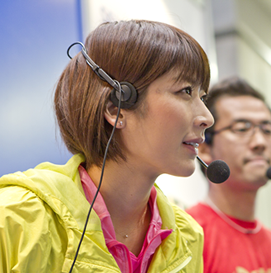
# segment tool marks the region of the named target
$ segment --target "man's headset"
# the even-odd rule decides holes
[[[205,132],[205,143],[209,145],[211,145],[213,141],[213,132],[212,132],[207,129]]]

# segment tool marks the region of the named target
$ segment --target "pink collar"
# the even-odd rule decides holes
[[[155,187],[153,185],[151,192],[149,202],[150,209],[152,214],[152,218],[149,227],[145,240],[140,253],[137,258],[133,253],[130,253],[126,246],[116,240],[115,232],[111,218],[105,203],[101,194],[99,192],[95,202],[93,208],[99,217],[101,221],[101,226],[103,231],[106,244],[110,252],[114,257],[118,264],[122,272],[146,272],[148,265],[155,250],[161,243],[173,230],[161,230],[162,222],[156,202],[157,194]],[[86,170],[80,165],[79,170],[80,175],[83,189],[87,200],[91,203],[96,192],[97,188],[89,176]],[[126,263],[123,257],[123,251],[125,251],[127,255]],[[120,256],[119,249],[122,248],[121,254]],[[144,263],[141,262],[144,260]]]

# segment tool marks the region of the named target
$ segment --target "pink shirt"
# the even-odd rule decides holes
[[[151,260],[152,256],[156,249],[161,243],[172,231],[168,229],[162,230],[161,228],[162,222],[156,202],[157,193],[154,186],[151,191],[149,202],[149,206],[152,214],[152,218],[140,253],[137,258],[133,253],[131,253],[125,245],[117,241],[113,225],[111,218],[101,194],[99,192],[95,202],[93,208],[101,220],[101,225],[104,235],[106,246],[115,259],[121,271],[127,273],[146,273]],[[79,166],[79,171],[84,192],[87,200],[91,203],[96,192],[97,188],[86,171],[82,166]]]

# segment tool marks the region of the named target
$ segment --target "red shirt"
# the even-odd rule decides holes
[[[152,218],[140,253],[137,258],[133,253],[131,253],[125,245],[117,241],[116,238],[113,224],[105,203],[101,194],[99,192],[95,202],[93,208],[101,220],[101,225],[105,239],[105,241],[109,251],[115,259],[121,271],[127,273],[146,273],[152,257],[152,256],[156,249],[161,243],[173,230],[162,230],[161,228],[162,222],[156,202],[156,196],[157,194],[154,186],[151,191],[149,202],[149,206],[152,214]],[[91,203],[96,192],[97,188],[86,171],[82,166],[79,166],[79,171],[84,192],[87,200]]]
[[[214,211],[211,207],[206,204],[200,203],[186,211],[203,227],[204,233],[204,250],[203,254],[204,262],[204,273],[262,273],[271,272],[271,231],[262,226],[256,234],[246,234],[238,230],[221,218],[218,213]],[[257,221],[251,222],[242,221],[228,216],[233,222],[245,229],[253,229],[258,225]]]

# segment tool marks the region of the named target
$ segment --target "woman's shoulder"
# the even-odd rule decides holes
[[[64,165],[57,165],[45,162],[32,169],[28,169],[27,171],[14,173],[5,175],[0,178],[0,194],[1,204],[6,207],[9,204],[18,204],[13,207],[29,208],[33,204],[38,207],[40,206],[51,210],[61,218],[65,214],[71,215],[71,219],[76,215],[80,224],[88,213],[88,203],[85,199],[83,190],[80,181],[80,177],[78,167],[82,161],[83,158],[79,156],[74,156]],[[81,204],[82,206],[79,216],[75,204]]]
[[[15,185],[8,185],[1,187],[0,188],[0,208],[3,209],[15,211],[16,209],[21,210],[23,209],[22,204],[26,202],[30,202],[28,208],[29,209],[33,206],[37,209],[40,202],[39,198],[37,198],[36,194],[30,190],[24,187],[20,186],[13,184]]]

